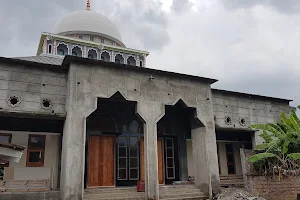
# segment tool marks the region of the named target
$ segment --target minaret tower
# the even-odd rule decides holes
[[[87,5],[86,10],[90,11],[90,6],[91,8],[90,1],[91,0],[87,0]]]

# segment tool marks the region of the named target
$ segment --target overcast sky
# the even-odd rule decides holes
[[[105,15],[117,25],[123,37],[123,41],[127,47],[150,51],[147,63],[147,67],[213,78],[220,80],[212,87],[223,89],[293,99],[293,106],[300,104],[300,4],[300,0],[91,0],[92,10]],[[61,17],[73,11],[85,9],[85,0],[1,0],[0,5],[0,56],[8,57],[36,55],[40,35],[42,31],[51,32],[54,26]]]

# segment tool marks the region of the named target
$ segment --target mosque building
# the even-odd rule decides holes
[[[20,156],[0,162],[0,192],[0,199],[35,199],[28,192],[40,199],[80,200],[85,199],[144,199],[152,200],[165,199],[207,199],[222,186],[243,184],[243,174],[241,165],[240,148],[251,149],[262,141],[258,133],[247,127],[252,124],[277,122],[282,112],[289,112],[292,108],[288,103],[292,100],[216,89],[210,86],[218,80],[208,78],[153,69],[146,62],[149,52],[126,47],[117,26],[105,16],[90,10],[90,1],[88,0],[86,10],[76,11],[66,15],[55,26],[52,33],[42,32],[36,56],[7,58],[0,56],[0,158]],[[146,188],[144,193],[136,193],[136,186]],[[18,154],[13,154],[16,146],[19,150]],[[166,194],[169,186],[171,193]],[[118,196],[112,196],[117,191]]]

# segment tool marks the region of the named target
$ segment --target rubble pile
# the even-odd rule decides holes
[[[213,199],[216,200],[267,200],[261,197],[258,197],[251,194],[244,189],[242,188],[222,188],[222,192],[221,193],[216,195]]]

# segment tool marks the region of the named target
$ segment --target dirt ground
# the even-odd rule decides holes
[[[244,189],[242,188],[222,188],[222,192],[219,194],[215,196],[214,200],[266,200],[266,199],[252,195]]]

